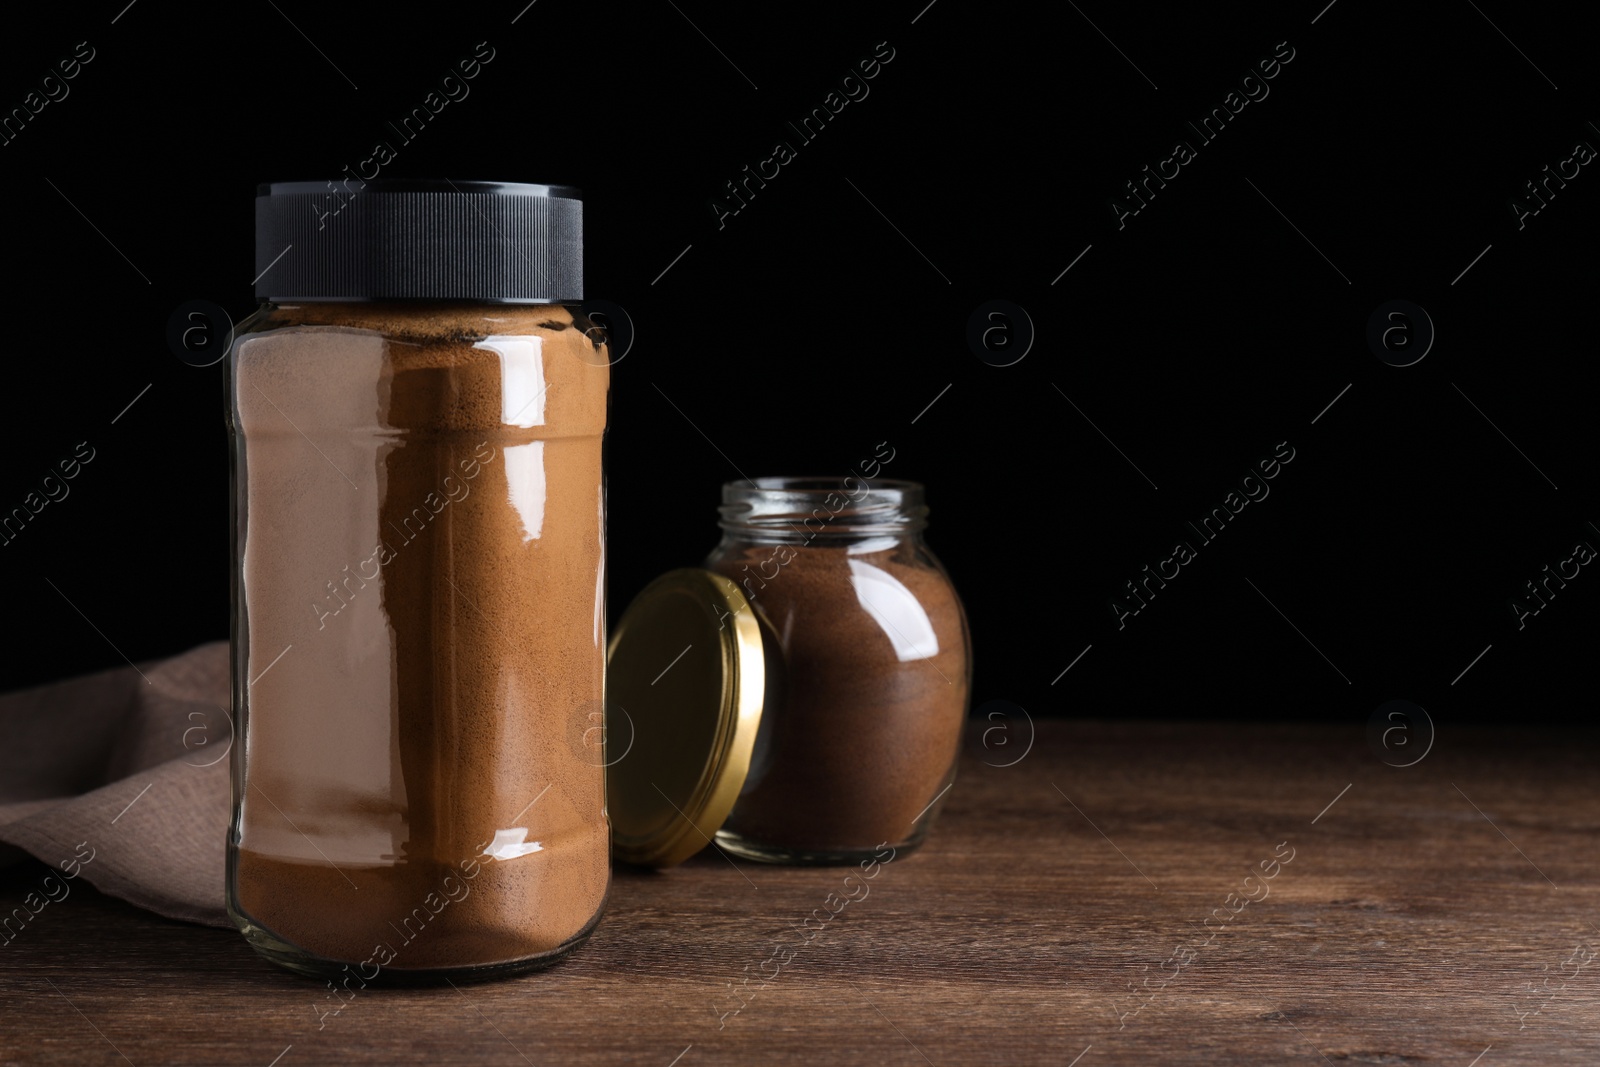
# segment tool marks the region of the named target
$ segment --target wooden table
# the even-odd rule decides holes
[[[0,1063],[294,1065],[313,1063],[541,1064],[978,1063],[1127,1064],[1600,1064],[1600,784],[1596,734],[1443,729],[1428,757],[1408,768],[1388,767],[1370,751],[1360,726],[1045,722],[1022,757],[1028,725],[1013,724],[1012,744],[984,750],[975,738],[930,844],[846,891],[843,870],[775,868],[704,854],[670,873],[617,872],[603,924],[577,956],[550,972],[493,984],[426,990],[367,990],[318,1024],[327,989],[259,961],[236,933],[165,921],[83,888],[43,912],[0,953]],[[6,873],[0,903],[8,912],[43,873],[36,867]],[[812,913],[831,916],[809,942],[796,929]],[[780,942],[793,958],[768,964]]]

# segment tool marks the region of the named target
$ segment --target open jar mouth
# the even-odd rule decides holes
[[[719,526],[725,530],[759,534],[789,542],[806,543],[819,539],[872,536],[895,536],[920,531],[926,524],[928,511],[922,484],[910,480],[855,477],[778,476],[726,482],[723,487]]]

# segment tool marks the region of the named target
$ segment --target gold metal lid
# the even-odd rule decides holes
[[[607,721],[615,725],[625,718],[632,723],[632,743],[625,755],[607,767],[607,805],[613,831],[613,855],[624,862],[661,867],[679,864],[706,846],[731,811],[748,774],[763,707],[766,674],[760,628],[748,601],[732,581],[704,569],[684,568],[661,575],[634,598],[614,630],[608,650]]]

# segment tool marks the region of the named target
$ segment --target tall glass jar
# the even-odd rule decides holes
[[[970,641],[963,608],[947,574],[922,539],[928,512],[921,484],[884,479],[766,478],[725,484],[720,512],[723,538],[704,565],[736,583],[755,611],[769,653],[765,704],[749,772],[737,801],[715,840],[735,855],[773,862],[835,864],[882,859],[885,844],[902,856],[922,843],[954,778],[970,693]]]
[[[567,189],[482,183],[367,183],[319,233],[309,226],[322,185],[264,185],[258,205],[258,264],[295,246],[262,276],[263,307],[237,330],[227,364],[233,463],[234,592],[233,677],[240,743],[234,747],[234,806],[228,847],[227,902],[233,919],[260,954],[293,969],[352,982],[480,976],[548,965],[582,941],[598,920],[610,879],[602,761],[572,743],[604,696],[604,500],[602,456],[610,374],[604,341],[577,309],[577,198]]]

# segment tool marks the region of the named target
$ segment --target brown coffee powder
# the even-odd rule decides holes
[[[609,386],[606,362],[561,306],[450,307],[445,305],[315,304],[272,309],[237,348],[235,389],[243,466],[238,644],[247,651],[240,832],[232,867],[238,909],[252,922],[307,953],[337,961],[365,961],[386,944],[398,969],[480,966],[550,953],[582,933],[599,912],[610,877],[602,769],[569,744],[569,720],[602,697],[604,632],[601,446]]]
[[[782,550],[787,561],[770,580],[745,584],[768,638],[779,642],[785,669],[781,693],[769,693],[762,731],[770,731],[766,749],[723,828],[754,846],[796,852],[870,851],[882,843],[911,846],[919,817],[951,779],[962,735],[969,683],[966,626],[959,601],[945,574],[904,542],[884,551],[862,552],[820,542]],[[708,566],[739,583],[756,573],[770,574],[771,545],[740,544],[715,555]]]

